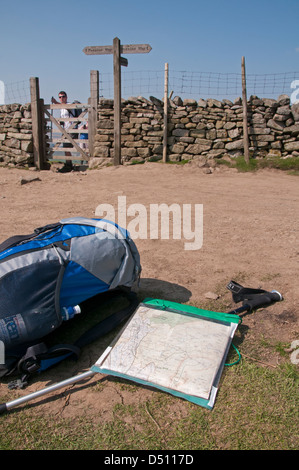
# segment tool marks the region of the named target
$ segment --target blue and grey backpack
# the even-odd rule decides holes
[[[0,245],[0,339],[5,350],[5,361],[0,366],[0,378],[17,371],[24,377],[17,384],[23,387],[31,373],[43,370],[72,354],[78,356],[81,347],[99,336],[105,334],[130,315],[139,303],[131,288],[139,278],[141,270],[140,257],[136,246],[125,229],[120,228],[117,224],[104,219],[90,219],[82,217],[74,217],[36,229],[33,234],[11,237]],[[117,291],[130,300],[130,305],[105,320],[90,333],[71,345],[59,345],[49,350],[43,341],[45,337],[62,325],[63,321],[73,317],[85,302],[100,295],[113,295]]]

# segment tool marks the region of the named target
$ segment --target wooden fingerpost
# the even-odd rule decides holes
[[[245,63],[245,59],[243,55],[241,64],[242,74],[242,91],[243,113],[243,132],[244,154],[244,158],[246,163],[249,164],[249,149],[248,128],[247,106],[247,99],[246,82]]]
[[[165,163],[167,160],[167,150],[168,130],[168,63],[166,63],[165,66],[164,87],[164,119],[163,140],[163,162]]]
[[[120,55],[123,53],[133,54],[140,53],[149,53],[152,47],[148,44],[131,44],[121,45],[120,40],[116,37],[113,41],[113,45],[101,46],[88,46],[83,49],[83,52],[87,55],[96,55],[113,54],[114,85],[114,165],[121,165],[121,66],[128,66],[128,60]]]

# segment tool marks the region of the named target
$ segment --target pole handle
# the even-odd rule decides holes
[[[0,404],[0,415],[5,413],[7,410],[6,403],[2,403],[4,404]]]
[[[266,306],[271,304],[274,302],[281,301],[283,298],[281,294],[277,291],[271,291],[273,292],[268,292],[264,294],[261,294],[257,295],[250,299],[244,301],[244,305],[246,304],[250,309],[251,310]]]

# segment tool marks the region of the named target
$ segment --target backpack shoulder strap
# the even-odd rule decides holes
[[[7,249],[30,240],[42,233],[56,228],[57,227],[62,226],[60,222],[57,223],[49,224],[45,226],[37,228],[36,228],[32,234],[24,235],[16,235],[11,237],[6,240],[1,244],[0,245],[0,252],[4,251]]]

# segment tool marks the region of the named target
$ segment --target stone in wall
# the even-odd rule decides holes
[[[205,157],[206,159],[233,158],[244,153],[243,130],[243,112],[242,99],[238,98],[233,102],[226,99],[221,100],[213,99],[182,99],[178,95],[169,101],[168,118],[167,156],[170,161],[190,160]],[[278,99],[260,98],[252,95],[247,102],[248,116],[248,130],[250,154],[257,158],[262,158],[275,155],[285,157],[298,155],[299,146],[298,142],[299,130],[299,104],[291,105],[288,95],[280,95]],[[162,159],[164,126],[163,113],[164,106],[163,101],[151,96],[149,100],[142,97],[133,97],[122,101],[122,163],[129,163],[133,161],[141,161]],[[102,159],[103,165],[111,162],[114,154],[113,105],[113,100],[100,100],[98,111],[98,122],[97,135],[95,139],[95,155]]]
[[[238,98],[233,102],[226,99],[220,100],[211,98],[207,99],[182,99],[177,96],[169,101],[167,134],[167,159],[174,161],[199,159],[212,160],[222,158],[233,158],[244,153],[243,134],[243,112],[242,99]],[[291,105],[288,95],[281,95],[276,99],[262,98],[255,96],[250,97],[247,104],[248,112],[248,130],[250,154],[257,158],[280,156],[284,158],[291,156],[299,157],[299,103]],[[124,164],[133,162],[162,159],[163,153],[164,119],[164,106],[163,101],[153,96],[149,99],[139,96],[122,101],[122,128],[121,132],[122,160]],[[33,166],[33,147],[30,105],[13,104],[0,106],[0,163],[21,166]],[[113,164],[114,151],[114,119],[113,100],[101,99],[99,103],[97,130],[94,142],[93,166]]]
[[[184,149],[184,159],[193,159],[200,155],[208,158],[235,157],[244,153],[243,131],[243,113],[242,98],[237,98],[233,103],[229,100],[200,99],[195,107],[194,101],[183,101],[177,96],[173,104],[178,103],[177,107],[171,106],[171,121],[174,125],[171,134],[171,146],[170,151],[175,148],[184,139],[189,141],[189,146]],[[248,129],[250,150],[251,156],[260,157],[276,154],[286,157],[292,155],[297,157],[299,129],[296,124],[299,120],[299,105],[290,106],[290,98],[286,95],[282,95],[276,100],[251,96],[247,104],[248,112]],[[188,112],[183,121],[184,106]]]
[[[161,159],[163,151],[163,102],[157,98],[153,97],[149,100],[139,96],[130,98],[122,101],[122,115],[121,119],[122,123],[121,135],[122,149],[121,151],[123,163],[135,161],[144,161],[150,159]],[[97,134],[95,138],[94,153],[94,157],[102,157],[102,165],[111,163],[114,156],[114,119],[113,100],[103,99],[99,101],[98,114]]]
[[[31,108],[30,103],[25,105],[17,104],[4,105],[0,106],[0,164],[25,167],[28,166],[33,166],[33,142],[32,131]]]

